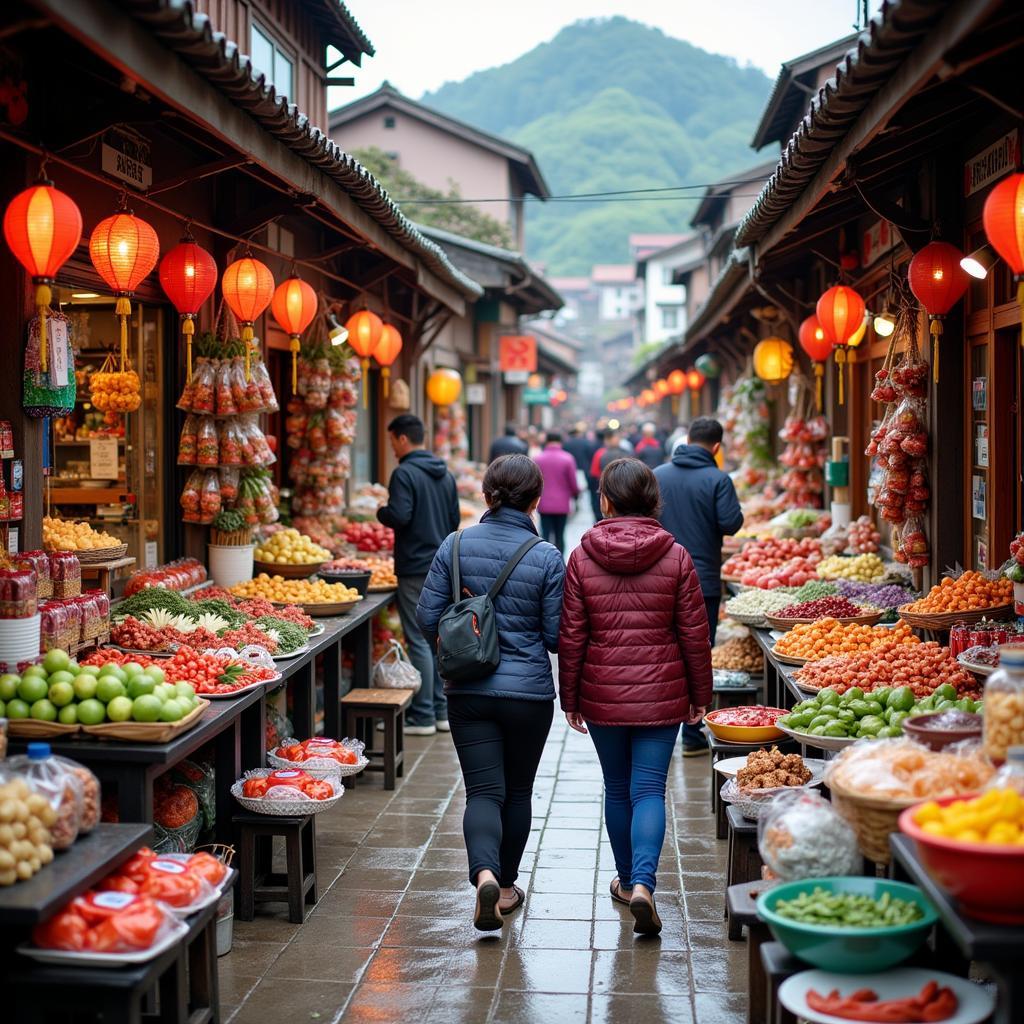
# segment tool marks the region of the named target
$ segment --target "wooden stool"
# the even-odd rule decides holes
[[[366,770],[384,772],[384,790],[395,790],[396,778],[404,774],[404,711],[412,701],[413,691],[402,689],[370,689],[356,688],[341,697],[344,735],[361,738],[367,746],[363,753],[369,761]],[[377,720],[384,721],[383,750],[374,749],[374,727]],[[346,778],[346,784],[354,788],[355,776]]]
[[[778,990],[784,980],[795,974],[807,970],[809,965],[793,956],[782,944],[774,941],[762,944],[760,951],[766,982],[767,1024],[796,1024],[796,1017],[778,1002]]]
[[[305,918],[305,905],[316,905],[317,899],[315,815],[277,816],[241,812],[234,815],[233,822],[239,840],[240,858],[240,882],[237,914],[240,921],[253,921],[255,914],[255,903],[287,902],[289,907],[289,921],[301,924]],[[284,836],[286,853],[286,874],[272,872],[272,841],[274,836]]]
[[[727,889],[727,911],[730,927],[730,939],[734,922],[740,928],[747,926],[748,972],[748,1024],[768,1024],[766,976],[760,952],[762,945],[772,938],[767,926],[759,917],[756,910],[756,897],[776,883],[758,881],[732,885]]]
[[[727,887],[757,881],[761,878],[762,861],[757,846],[757,823],[746,819],[736,805],[731,805],[726,808],[729,841],[728,850]],[[741,923],[735,922],[729,916],[729,939],[738,940],[741,936]],[[728,902],[725,912],[728,918]]]

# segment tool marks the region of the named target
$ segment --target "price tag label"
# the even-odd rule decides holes
[[[94,479],[116,480],[119,474],[118,459],[118,442],[116,437],[90,438],[90,476]]]
[[[47,317],[49,371],[51,386],[66,386],[69,382],[69,354],[67,322]]]

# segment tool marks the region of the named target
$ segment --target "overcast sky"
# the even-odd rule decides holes
[[[450,80],[459,81],[475,71],[510,62],[538,44],[551,39],[561,28],[579,19],[620,14],[662,29],[666,34],[759,67],[774,79],[781,62],[815,49],[852,31],[859,4],[856,0],[716,0],[544,0],[515,0],[507,4],[492,0],[347,0],[347,5],[375,46],[377,56],[364,60],[362,69],[344,66],[337,73],[355,76],[356,88],[333,88],[329,99],[332,108],[373,91],[385,79],[413,98]],[[880,0],[869,0],[869,10],[876,13]]]

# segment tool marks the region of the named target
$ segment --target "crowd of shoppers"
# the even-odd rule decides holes
[[[470,882],[476,889],[475,927],[497,931],[526,898],[516,882],[531,823],[530,801],[539,761],[551,724],[556,690],[550,655],[558,653],[558,696],[570,728],[590,735],[605,775],[605,820],[618,873],[610,882],[610,898],[629,907],[637,934],[656,934],[662,928],[655,902],[658,864],[665,833],[665,789],[670,760],[682,726],[684,757],[707,752],[700,724],[712,700],[711,650],[719,612],[721,540],[741,527],[742,516],[732,482],[717,464],[723,427],[703,417],[671,436],[646,423],[627,437],[611,426],[593,438],[579,426],[564,440],[558,431],[521,436],[513,424],[494,443],[482,487],[488,510],[478,524],[458,532],[460,517],[455,481],[443,462],[424,449],[424,424],[408,414],[390,422],[389,435],[398,464],[379,520],[395,529],[399,609],[410,650],[424,683],[408,712],[406,732],[423,735],[451,730],[466,785],[464,828]],[[441,682],[435,652],[447,653],[456,613],[470,598],[484,613],[471,624],[482,644],[491,630],[497,654]],[[594,523],[565,563],[565,527],[585,487],[590,493]]]

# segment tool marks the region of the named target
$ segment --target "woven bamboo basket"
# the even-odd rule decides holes
[[[919,797],[898,799],[894,798],[887,799],[863,796],[850,791],[833,781],[825,781],[831,792],[833,806],[849,823],[856,833],[860,850],[865,857],[877,864],[888,865],[891,859],[889,835],[899,831],[898,820],[903,810],[921,801]]]
[[[190,729],[197,724],[210,704],[208,700],[200,698],[197,707],[175,723],[156,722],[150,723],[133,722],[105,723],[93,726],[82,726],[82,730],[92,736],[111,739],[144,743],[166,743]]]
[[[1014,602],[983,609],[959,612],[925,614],[910,612],[907,605],[899,607],[897,611],[901,619],[913,628],[936,631],[947,630],[958,623],[975,624],[984,619],[1002,620],[1012,617],[1014,610]]]
[[[13,738],[35,740],[59,737],[66,738],[80,731],[81,726],[77,724],[66,724],[30,719],[9,719],[8,724],[8,734]]]
[[[95,565],[117,560],[125,556],[129,546],[125,543],[115,547],[81,550],[71,552],[77,556],[81,565]]]
[[[738,623],[749,627],[762,628],[766,625],[766,615],[762,614],[751,614],[731,613],[725,610],[725,616]]]
[[[770,614],[765,614],[764,619],[771,628],[778,630],[787,631],[797,625],[813,623],[820,620],[807,618],[783,618]],[[854,624],[862,624],[872,626],[878,623],[883,613],[880,610],[858,616],[844,617],[836,619],[842,625]]]
[[[271,576],[279,576],[285,579],[306,579],[318,573],[324,563],[320,562],[305,563],[299,564],[264,562],[254,558],[254,574],[266,573]]]

